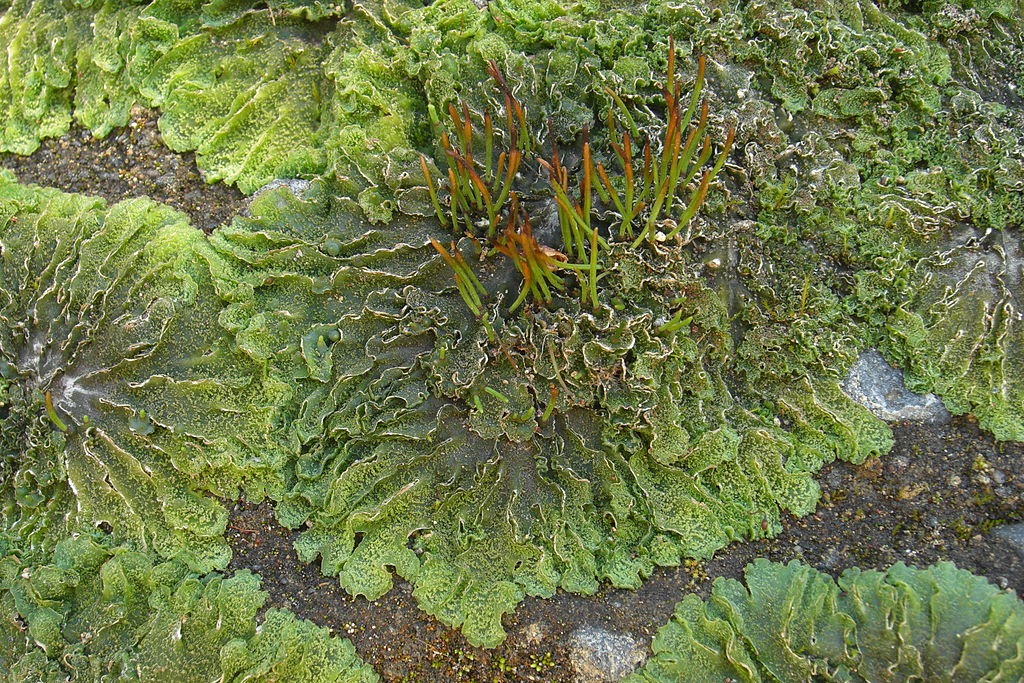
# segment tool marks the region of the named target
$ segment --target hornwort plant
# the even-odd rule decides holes
[[[538,305],[548,305],[567,288],[560,270],[576,274],[581,302],[597,311],[602,252],[610,246],[608,240],[629,241],[634,250],[646,242],[671,240],[690,223],[705,200],[710,184],[723,167],[735,136],[731,129],[713,163],[708,167],[714,152],[708,128],[708,104],[701,99],[705,68],[705,57],[699,57],[696,78],[684,108],[682,89],[675,77],[675,46],[670,37],[666,80],[663,90],[666,118],[660,151],[642,135],[622,97],[610,88],[605,89],[614,103],[607,113],[606,130],[617,168],[613,176],[602,162],[594,162],[588,130],[583,131],[581,168],[574,179],[564,165],[549,121],[550,158],[542,158],[527,124],[526,113],[492,60],[486,69],[504,99],[505,131],[498,131],[509,147],[495,158],[495,126],[490,112],[483,113],[482,136],[476,134],[468,104],[447,107],[453,134],[443,131],[439,139],[447,164],[448,196],[445,210],[424,156],[419,157],[435,215],[457,235],[465,234],[479,244],[481,237],[490,247],[484,257],[500,254],[508,258],[522,277],[523,287],[508,309],[515,311],[529,296]],[[556,205],[561,243],[547,246],[534,235],[533,222],[515,185],[525,160],[547,173],[546,184]],[[476,317],[485,318],[483,298],[487,292],[453,241],[450,252],[433,239],[432,244],[452,270],[461,296]],[[617,214],[618,230],[597,215]]]

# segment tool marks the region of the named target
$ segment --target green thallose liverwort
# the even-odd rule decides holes
[[[324,35],[320,19],[337,15],[339,9],[302,1],[255,11],[203,2],[128,4],[113,0],[69,10],[55,0],[13,3],[4,13],[0,36],[11,57],[0,69],[0,146],[25,154],[43,137],[61,134],[73,116],[98,136],[125,122],[134,102],[161,107],[163,132],[174,149],[196,149],[210,179],[222,178],[249,191],[280,175],[329,170],[371,182],[359,202],[374,218],[415,207],[415,193],[406,182],[417,164],[413,141],[428,135],[420,126],[462,95],[479,111],[488,60],[521,65],[510,86],[538,122],[551,118],[559,138],[570,138],[592,123],[594,108],[626,112],[657,68],[652,46],[667,34],[686,35],[694,51],[734,57],[712,67],[728,93],[732,83],[753,85],[736,90],[743,128],[761,131],[743,161],[761,202],[777,194],[758,218],[762,231],[802,236],[816,243],[805,257],[826,264],[840,242],[838,258],[860,269],[878,255],[895,272],[925,255],[966,217],[980,227],[998,229],[1022,222],[1024,210],[1013,188],[1024,178],[1015,106],[994,101],[983,73],[1006,73],[1019,59],[1019,18],[998,2],[965,11],[971,22],[957,23],[957,12],[935,5],[913,13],[868,2],[824,2],[812,12],[790,2],[762,3],[718,20],[702,6],[652,2],[640,14],[632,7],[579,5],[569,16],[558,2],[530,2],[516,12],[446,0],[423,7],[391,5],[386,13],[366,5]],[[1005,439],[1020,435],[1021,397],[999,367],[976,356],[989,343],[1016,355],[999,328],[979,329],[984,344],[964,347],[964,361],[929,368],[928,358],[943,353],[946,333],[970,318],[970,300],[958,298],[936,319],[918,293],[924,283],[888,275],[858,282],[858,314],[871,319],[888,359],[909,369],[920,388],[947,394],[957,413],[980,407],[981,423]],[[925,331],[912,331],[920,343],[886,344],[884,324],[905,327],[904,313]],[[793,132],[800,163],[777,165]],[[838,124],[854,132],[847,144],[827,132]],[[650,124],[646,114],[626,117],[630,131]],[[984,319],[1001,316],[999,296]],[[1001,36],[991,43],[966,37],[984,34]],[[993,132],[982,141],[972,135],[979,128]],[[891,302],[910,302],[894,314]]]
[[[276,176],[329,169],[373,187],[316,187],[315,197],[299,202],[280,190],[257,202],[257,216],[180,250],[180,218],[149,208],[139,241],[152,240],[156,265],[173,252],[186,268],[149,316],[175,322],[197,292],[205,343],[183,334],[185,350],[107,347],[97,358],[79,351],[50,392],[63,432],[48,418],[35,369],[26,364],[4,398],[18,424],[5,433],[30,435],[3,464],[17,533],[46,546],[78,497],[85,514],[169,555],[186,548],[208,567],[223,561],[222,512],[193,493],[197,482],[230,498],[243,481],[251,497],[274,496],[283,522],[311,525],[298,545],[353,592],[380,595],[394,570],[415,582],[419,603],[480,643],[500,640],[500,615],[526,594],[593,590],[598,579],[635,587],[654,566],[708,553],[733,539],[776,532],[781,508],[806,513],[818,495],[810,473],[833,456],[857,460],[888,447],[886,428],[847,401],[834,382],[859,348],[873,343],[909,370],[916,388],[942,391],[957,412],[977,409],[984,424],[1007,439],[1021,432],[1020,326],[1008,311],[1020,309],[1012,231],[965,243],[966,222],[996,231],[1019,222],[1020,138],[1013,105],[992,102],[989,73],[1012,73],[1015,20],[995,7],[978,9],[975,28],[951,25],[938,6],[911,13],[867,3],[823,3],[812,12],[788,2],[762,3],[724,14],[677,3],[651,3],[642,11],[532,3],[529,12],[443,1],[424,7],[357,8],[319,43],[303,13],[240,12],[112,3],[66,11],[55,3],[14,4],[0,27],[11,58],[4,65],[4,144],[22,151],[66,127],[71,112],[98,133],[124,120],[133,101],[162,106],[162,129],[175,149],[197,148],[201,166],[249,191]],[[656,61],[668,34],[687,35],[694,53],[710,54],[708,97],[737,119],[736,162],[755,193],[751,225],[718,224],[719,197],[711,191],[700,238],[721,246],[725,265],[711,278],[685,252],[651,244],[643,261],[612,239],[587,252],[595,235],[579,226],[591,213],[571,201],[552,227],[520,196],[538,234],[567,225],[573,250],[600,256],[598,278],[580,284],[580,302],[551,291],[561,308],[527,305],[507,316],[516,268],[488,258],[487,329],[444,284],[452,278],[428,240],[448,242],[452,233],[418,217],[431,213],[428,196],[407,181],[418,176],[413,142],[432,138],[422,111],[464,98],[473,113],[501,108],[483,84],[488,60],[498,60],[530,126],[552,118],[553,138],[571,139],[613,106],[625,120],[631,148],[657,120]],[[78,210],[93,200],[60,200],[39,212],[7,183],[6,215],[37,216],[46,233],[73,234],[67,216],[116,223],[145,204]],[[207,406],[186,423],[163,400],[112,394],[129,389],[152,397],[180,390]],[[619,158],[595,129],[589,148],[595,162]],[[126,422],[141,409],[159,426],[151,435],[136,434]],[[397,212],[404,214],[387,231],[365,224]],[[573,255],[574,274],[591,275],[591,261]],[[31,317],[24,306],[4,318],[16,327]],[[602,163],[591,183],[605,204]],[[939,256],[952,240],[960,245],[946,267]],[[28,273],[46,272],[46,258],[24,263]],[[114,250],[102,236],[85,253]],[[97,460],[108,468],[107,477],[88,477]],[[245,405],[224,402],[242,386]],[[22,232],[6,225],[5,248]],[[625,208],[627,191],[608,176]],[[125,495],[131,512],[112,511]],[[78,492],[52,487],[69,479]],[[334,343],[322,330],[344,330]]]
[[[799,427],[789,432],[746,409],[725,389],[722,373],[730,360],[726,313],[717,295],[703,284],[679,249],[654,245],[648,253],[617,240],[609,243],[597,314],[590,299],[560,298],[558,307],[509,311],[506,303],[518,295],[503,289],[519,272],[511,259],[495,259],[474,273],[485,291],[487,322],[467,305],[465,289],[451,285],[455,250],[436,248],[452,230],[448,216],[404,219],[383,229],[366,225],[353,202],[336,196],[327,182],[315,182],[301,199],[279,189],[254,201],[250,216],[214,232],[210,242],[252,289],[251,298],[231,302],[225,319],[248,319],[256,330],[288,328],[290,335],[332,324],[345,332],[324,354],[281,352],[268,357],[274,376],[294,379],[291,431],[303,445],[295,466],[300,477],[276,508],[282,523],[304,529],[297,542],[300,559],[315,559],[350,592],[374,598],[390,589],[392,570],[412,581],[419,604],[478,644],[494,645],[503,637],[499,618],[525,595],[551,595],[557,587],[590,594],[602,578],[620,586],[636,586],[658,564],[675,564],[685,555],[706,556],[734,538],[775,533],[782,508],[806,513],[818,496],[810,475],[823,460],[838,456],[856,459],[888,449],[888,431],[827,382],[787,379],[772,386]],[[346,247],[334,258],[305,246],[322,242],[324,233]],[[274,249],[260,254],[251,244],[274,244]],[[689,308],[678,319],[681,297]]]
[[[266,599],[256,576],[243,569],[228,577],[219,573],[197,574],[178,561],[167,561],[125,545],[117,545],[110,536],[83,529],[56,544],[53,553],[28,561],[16,543],[0,562],[0,633],[0,667],[5,681],[64,680],[87,682],[99,680],[162,680],[172,677],[187,681],[212,680],[273,680],[368,683],[380,680],[357,656],[351,643],[284,610],[271,609],[256,618]]]
[[[19,456],[1,461],[6,524],[44,547],[70,522],[116,525],[121,536],[170,557],[177,556],[200,572],[224,566],[229,552],[222,536],[226,520],[225,510],[201,490],[234,497],[244,481],[255,498],[282,487],[280,472],[273,468],[283,461],[284,446],[270,436],[277,397],[283,398],[284,385],[261,375],[258,364],[217,332],[216,319],[223,307],[212,292],[215,262],[200,255],[210,253],[204,238],[177,213],[146,200],[131,200],[109,208],[98,199],[21,186],[6,171],[0,181],[0,213],[19,218],[0,230],[0,289],[0,351],[5,371],[2,449]]]
[[[626,681],[630,683],[719,682],[725,680],[749,682],[772,681],[843,681],[918,680],[1017,681],[1024,677],[1024,603],[1011,591],[1002,590],[946,561],[921,570],[899,563],[884,571],[845,570],[838,580],[795,561],[785,565],[758,559],[744,569],[746,586],[732,579],[716,578],[708,601],[689,594],[676,606],[673,618],[659,630],[652,645],[654,656]]]
[[[233,480],[275,497],[281,522],[307,527],[297,543],[301,559],[322,556],[322,568],[354,593],[377,597],[391,585],[391,568],[415,583],[418,603],[477,643],[494,645],[503,637],[499,618],[526,594],[551,595],[557,587],[592,593],[601,579],[633,588],[659,564],[675,564],[684,555],[705,556],[740,535],[760,536],[777,530],[782,509],[807,513],[818,495],[810,475],[822,461],[839,455],[856,460],[888,447],[887,433],[829,384],[789,378],[772,387],[800,427],[789,432],[749,411],[724,384],[722,372],[731,356],[724,306],[680,250],[654,247],[646,254],[618,241],[607,244],[606,282],[594,301],[565,300],[560,308],[520,318],[493,308],[492,334],[454,291],[439,288],[446,266],[434,246],[448,230],[430,219],[407,218],[382,230],[367,225],[359,208],[320,180],[300,199],[279,188],[254,200],[250,213],[207,237],[180,229],[180,217],[140,201],[107,208],[50,192],[5,185],[23,204],[18,230],[49,231],[69,246],[82,240],[31,203],[88,207],[101,237],[76,252],[102,264],[114,253],[134,254],[166,269],[147,304],[117,294],[142,290],[133,278],[153,272],[141,267],[107,274],[69,259],[54,281],[89,296],[83,272],[112,278],[121,288],[96,303],[148,307],[164,315],[156,345],[122,341],[143,354],[115,367],[134,374],[123,384],[74,384],[137,407],[157,427],[147,436],[125,424],[125,412],[76,396],[71,415],[98,411],[91,434],[116,435],[108,455],[77,433],[68,452],[47,446],[57,462],[80,468],[80,450],[115,466],[148,468],[160,487],[136,489],[132,479],[94,480],[86,468],[71,478],[88,520],[108,521],[119,531],[170,554],[204,549],[196,543],[174,545],[194,527],[110,512],[106,488],[138,498],[133,509],[178,511],[149,501],[190,489],[190,481],[214,481],[227,492]],[[654,334],[655,320],[673,318],[681,295],[692,308],[694,336]],[[197,392],[210,409],[179,414],[165,391]],[[107,252],[107,229],[140,242]],[[224,519],[214,507],[207,537],[218,541]],[[260,411],[225,404],[225,395],[243,399]],[[10,308],[10,321],[26,320],[23,307]],[[340,247],[321,250],[325,234]],[[131,212],[144,210],[140,230]],[[130,324],[137,317],[110,314]],[[330,329],[344,331],[330,344]]]

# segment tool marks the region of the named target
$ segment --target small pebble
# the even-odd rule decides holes
[[[631,672],[645,658],[642,646],[628,634],[612,632],[596,626],[584,625],[573,632],[570,638],[571,648],[571,661],[578,680],[594,683],[602,683],[620,680]]]

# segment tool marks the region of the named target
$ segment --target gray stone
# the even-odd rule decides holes
[[[252,196],[254,198],[269,191],[279,187],[287,187],[295,197],[301,197],[310,186],[310,181],[303,179],[276,179],[269,182],[257,190]]]
[[[572,633],[569,639],[571,654],[570,660],[575,671],[575,680],[579,683],[609,683],[620,680],[631,673],[644,658],[644,651],[638,642],[627,634],[615,633],[596,626],[584,625]]]
[[[1017,524],[1007,525],[998,527],[991,531],[992,535],[1006,540],[1024,561],[1024,523]]]
[[[889,365],[878,351],[871,349],[861,353],[857,360],[851,367],[842,387],[844,391],[851,399],[867,408],[873,414],[883,420],[893,422],[915,422],[929,424],[945,424],[952,418],[938,397],[933,394],[917,394],[906,389],[901,371]]]
[[[302,198],[310,185],[310,181],[302,179],[275,179],[264,185],[251,195],[243,208],[241,213],[246,216],[250,215],[249,208],[253,200],[257,197],[277,188],[286,187],[297,198]]]

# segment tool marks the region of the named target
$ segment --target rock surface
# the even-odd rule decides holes
[[[578,683],[602,683],[620,680],[632,672],[644,658],[644,652],[640,644],[629,635],[611,632],[599,627],[584,625],[576,630],[570,637],[571,659]]]
[[[267,192],[280,187],[287,187],[294,196],[301,198],[310,185],[310,181],[305,179],[293,179],[286,178],[282,179],[276,179],[269,182],[258,189],[249,199],[249,203],[257,197]]]
[[[1004,539],[1010,544],[1020,557],[1024,561],[1024,523],[1020,523],[998,527],[992,531],[992,535]]]
[[[891,422],[914,422],[926,424],[947,424],[952,417],[938,397],[933,394],[919,394],[909,391],[905,386],[902,372],[888,364],[877,350],[871,349],[861,353],[857,360],[851,367],[842,387],[844,391],[850,398],[864,406],[880,419]]]

